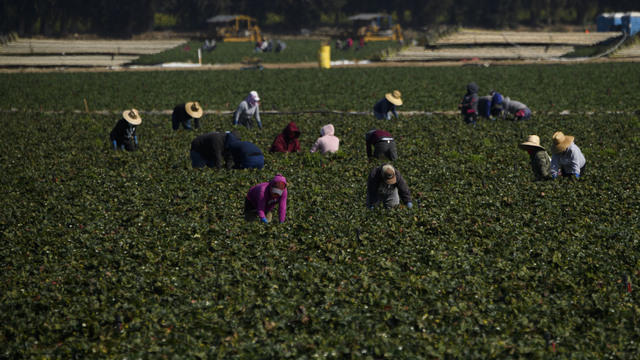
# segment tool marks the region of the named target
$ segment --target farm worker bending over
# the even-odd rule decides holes
[[[230,152],[233,158],[234,166],[235,169],[242,169],[251,168],[262,169],[264,166],[264,157],[262,151],[253,143],[246,141],[241,141],[235,133],[231,132],[226,134],[225,148]]]
[[[553,142],[551,165],[551,176],[555,179],[559,175],[567,177],[568,176],[574,175],[577,180],[585,171],[586,160],[580,149],[578,147],[574,142],[574,136],[565,135],[559,131],[554,133],[552,138]]]
[[[392,114],[398,121],[398,115],[396,111],[396,106],[400,106],[404,103],[401,98],[401,92],[397,90],[392,91],[394,92],[388,93],[374,105],[373,110],[374,114],[377,119],[385,119],[390,120]]]
[[[255,115],[256,122],[259,128],[262,129],[262,124],[260,116],[259,107],[260,97],[256,91],[251,91],[247,97],[242,101],[241,101],[233,115],[233,125],[241,124],[248,128],[253,128],[253,121],[252,119]]]
[[[387,131],[374,129],[365,134],[367,158],[375,157],[379,159],[385,156],[390,160],[393,161],[397,160],[397,153],[396,144],[391,134]],[[372,147],[374,148],[373,153],[372,152]]]
[[[281,174],[277,174],[271,181],[258,184],[252,187],[247,194],[245,199],[244,216],[246,221],[254,221],[259,220],[265,223],[271,222],[271,212],[277,203],[278,205],[279,219],[280,223],[284,222],[286,217],[287,195],[287,181]]]
[[[467,91],[458,107],[461,111],[465,123],[470,124],[475,124],[477,120],[479,96],[478,95],[478,85],[474,82],[472,82],[467,85]]]
[[[478,115],[485,118],[493,120],[498,116],[502,114],[502,104],[503,100],[502,95],[492,90],[489,95],[480,97],[478,101]]]
[[[369,209],[373,209],[375,205],[381,202],[387,209],[399,205],[401,200],[405,203],[408,208],[412,208],[411,195],[408,186],[398,170],[389,164],[386,164],[372,169],[369,175],[367,185],[367,199],[366,204]]]
[[[203,109],[198,102],[186,102],[188,103],[176,105],[173,110],[172,117],[172,126],[173,130],[178,130],[181,123],[185,130],[192,130],[191,124],[191,120],[194,119],[194,126],[197,130],[200,126],[199,121],[203,114]]]
[[[320,130],[321,137],[318,138],[310,150],[311,153],[318,151],[323,154],[328,153],[334,153],[338,151],[339,147],[339,138],[334,135],[334,127],[331,123],[327,125],[323,126]]]
[[[300,145],[299,140],[300,132],[297,126],[294,122],[290,122],[283,130],[275,139],[270,149],[270,152],[298,152],[300,149]]]
[[[527,141],[519,144],[520,148],[527,151],[530,157],[531,167],[536,181],[551,179],[550,166],[550,162],[551,160],[545,149],[540,144],[540,138],[536,135],[529,135]]]
[[[520,102],[515,100],[511,100],[508,96],[503,99],[503,106],[505,114],[509,114],[515,118],[513,120],[519,121],[517,120],[526,120],[530,119],[531,115],[531,110],[524,104]]]
[[[115,151],[119,149],[130,151],[135,151],[138,146],[138,139],[136,133],[136,127],[141,124],[142,120],[139,115],[138,111],[135,109],[124,110],[122,114],[122,118],[117,122],[110,134],[110,140]]]
[[[219,169],[223,166],[223,158],[225,163],[225,168],[230,169],[233,165],[233,160],[230,152],[225,149],[225,144],[226,134],[218,132],[211,132],[199,136],[194,139],[191,144],[190,156],[193,168],[203,168],[207,166],[211,168],[215,167]]]

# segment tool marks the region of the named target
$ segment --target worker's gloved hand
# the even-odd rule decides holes
[[[117,143],[116,139],[115,141],[114,139],[112,142],[114,150],[118,150]]]
[[[373,210],[374,208],[374,206],[373,205],[369,205],[368,208],[369,210]]]
[[[261,128],[262,130],[262,123],[261,122],[257,122],[257,124],[260,130]]]
[[[580,174],[576,173],[577,174],[574,174],[576,179],[579,179],[580,178]]]
[[[412,202],[409,202],[406,204],[407,208],[411,209],[413,206]]]
[[[268,221],[266,217],[262,217],[260,218],[261,222],[266,223],[268,223]]]
[[[552,179],[556,180],[555,179],[559,176],[556,174],[552,174]]]
[[[284,222],[285,221],[280,221],[280,224],[283,224]]]
[[[138,138],[136,134],[134,137],[134,141],[137,146],[138,144]]]

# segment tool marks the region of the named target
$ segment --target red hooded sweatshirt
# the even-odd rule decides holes
[[[290,122],[285,128],[275,139],[270,149],[270,152],[298,152],[300,149],[300,145],[299,140],[300,132],[297,126],[294,122]]]

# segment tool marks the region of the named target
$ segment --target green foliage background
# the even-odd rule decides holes
[[[285,70],[256,72],[153,72],[46,74],[0,74],[3,126],[0,141],[2,209],[0,216],[0,357],[125,357],[316,358],[436,358],[547,357],[634,358],[639,354],[640,314],[636,284],[640,271],[638,216],[640,121],[635,113],[638,67],[627,64],[481,68]],[[231,109],[252,89],[259,89],[265,109],[294,110],[322,108],[365,111],[390,88],[403,90],[406,110],[454,110],[469,79],[479,82],[483,93],[494,87],[530,105],[536,114],[531,122],[483,121],[475,128],[464,125],[458,116],[401,116],[400,121],[378,121],[372,117],[321,114],[263,115],[263,131],[241,129],[242,136],[266,150],[275,136],[291,120],[302,129],[302,154],[267,154],[264,171],[192,170],[188,157],[190,141],[200,132],[230,129],[230,115],[207,114],[199,132],[171,131],[169,116],[145,113],[139,130],[141,149],[133,154],[109,150],[108,135],[122,109],[133,105],[144,111],[172,108],[176,103],[199,98],[207,110]],[[408,182],[415,200],[414,209],[368,210],[364,207],[366,175],[379,162],[366,160],[363,134],[373,126],[387,129],[397,138],[400,158],[395,164]],[[587,159],[587,174],[579,181],[533,182],[527,155],[516,147],[528,134],[537,133],[547,148],[556,129],[575,136]],[[278,171],[290,180],[288,217],[285,224],[245,223],[242,218],[243,198],[251,185],[270,179]],[[321,126],[333,122],[342,150],[330,157],[307,153]],[[111,109],[113,115],[75,113],[84,97],[93,109]],[[558,115],[560,109],[595,111],[592,115]]]

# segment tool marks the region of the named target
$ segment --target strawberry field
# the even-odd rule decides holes
[[[640,310],[637,284],[640,278],[640,185],[637,180],[640,163],[640,120],[637,113],[640,67],[634,64],[435,68],[388,68],[308,70],[0,74],[2,205],[0,213],[0,358],[463,358],[636,358],[640,352]],[[263,130],[240,129],[243,140],[255,142],[264,152],[289,120],[301,128],[301,154],[266,154],[264,171],[191,170],[189,144],[197,134],[230,129],[230,112],[250,90],[257,90],[262,98]],[[395,163],[410,187],[415,207],[370,211],[365,208],[366,175],[379,161],[367,161],[363,134],[375,126],[389,131],[397,138],[399,158]],[[548,150],[555,130],[574,135],[588,162],[582,179],[534,183],[527,153],[516,148],[529,134],[537,133]],[[477,81],[483,94],[494,88],[532,107],[534,118],[529,122],[482,121],[475,127],[468,126],[454,113],[468,81]],[[289,180],[289,204],[285,224],[244,223],[242,214],[244,197],[251,185],[268,180],[279,171]],[[140,151],[130,153],[111,151],[107,138],[121,111],[130,106],[141,110]],[[196,132],[171,131],[169,115],[161,112],[187,100],[199,100],[207,112]],[[400,89],[405,103],[399,121],[374,120],[373,116],[322,112],[329,110],[365,112],[389,90]],[[307,153],[323,124],[334,123],[342,150],[328,157]]]

